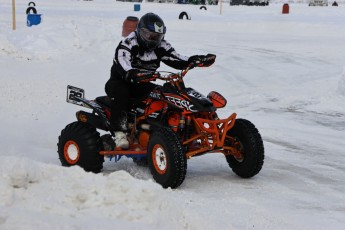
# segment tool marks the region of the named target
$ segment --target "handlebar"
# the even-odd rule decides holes
[[[154,81],[158,79],[165,81],[169,81],[171,82],[175,80],[182,81],[182,79],[187,73],[187,72],[195,67],[207,67],[211,65],[215,62],[216,56],[217,55],[212,54],[208,54],[206,55],[200,55],[202,56],[196,55],[189,58],[190,60],[191,58],[189,65],[177,73],[174,73],[166,71],[160,71],[150,72],[150,70],[143,70],[142,74],[141,72],[137,73],[137,76],[141,77],[138,82],[147,82]]]
[[[153,78],[166,81],[170,81],[178,79],[182,79],[187,73],[191,68],[191,64],[184,69],[179,72],[175,73],[167,71],[158,71],[154,73]]]
[[[154,81],[158,79],[165,81],[171,81],[179,79],[180,81],[187,73],[187,72],[195,67],[207,67],[211,65],[215,62],[216,55],[212,54],[208,54],[204,56],[197,56],[196,54],[195,60],[192,60],[187,67],[181,70],[180,72],[176,73],[171,72],[167,71],[158,71],[152,72],[151,71],[152,75],[150,73],[148,74],[144,70],[143,78],[142,82],[145,82]]]

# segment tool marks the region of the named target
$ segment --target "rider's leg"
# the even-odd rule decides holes
[[[129,92],[129,88],[127,83],[121,80],[111,80],[106,83],[105,90],[108,96],[112,100],[111,106],[111,110],[110,125],[113,131],[114,131],[116,147],[119,147],[125,149],[129,148],[129,143],[126,136],[127,128],[127,114],[130,94]]]

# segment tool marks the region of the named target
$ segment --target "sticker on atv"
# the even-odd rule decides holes
[[[83,106],[83,103],[79,98],[83,99],[84,97],[84,91],[83,89],[68,85],[67,88],[67,97],[66,99],[68,103],[71,103],[76,104],[82,106]]]

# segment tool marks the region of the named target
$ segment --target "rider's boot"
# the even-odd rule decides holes
[[[114,140],[117,148],[118,147],[124,149],[128,149],[129,147],[129,140],[128,142],[127,137],[125,133],[121,131],[118,131],[114,133],[115,135]]]

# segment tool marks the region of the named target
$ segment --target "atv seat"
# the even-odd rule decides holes
[[[102,96],[98,97],[94,100],[102,106],[109,108],[111,107],[111,99],[107,96]],[[139,103],[141,103],[139,102],[147,97],[145,96],[138,98],[130,98],[130,103],[131,107],[133,107]]]
[[[109,97],[107,96],[101,96],[99,97],[98,97],[95,99],[97,103],[101,104],[103,106],[110,108],[111,104],[111,101]]]

